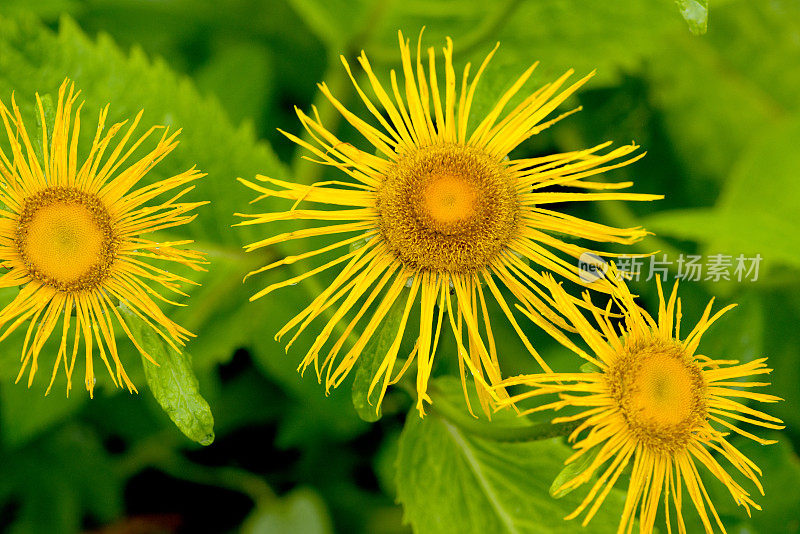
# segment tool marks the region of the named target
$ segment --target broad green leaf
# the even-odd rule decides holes
[[[646,218],[645,226],[658,233],[701,242],[709,253],[737,256],[742,253],[747,258],[762,257],[761,272],[770,271],[781,266],[800,267],[800,235],[793,224],[800,201],[800,188],[796,179],[800,172],[800,156],[796,149],[800,136],[800,120],[795,120],[771,132],[746,154],[727,183],[716,205],[712,208],[694,208],[661,212]]]
[[[329,46],[332,58],[364,49],[373,63],[383,64],[375,73],[388,82],[385,66],[400,63],[397,30],[414,43],[424,26],[423,47],[433,46],[441,63],[446,36],[453,38],[457,63],[461,69],[468,60],[476,68],[498,40],[502,45],[485,75],[477,98],[484,91],[491,93],[491,103],[533,62],[541,59],[541,64],[533,78],[538,85],[551,81],[573,67],[581,76],[598,68],[595,84],[608,84],[619,80],[620,70],[637,68],[641,60],[659,49],[662,35],[680,24],[667,3],[647,3],[625,0],[609,4],[587,0],[552,0],[545,2],[525,2],[506,0],[488,3],[477,0],[409,0],[402,2],[350,2],[345,5],[315,0],[291,0],[292,5],[318,37]],[[489,105],[476,101],[475,113],[485,113]]]
[[[706,34],[708,22],[708,0],[675,0],[681,14],[688,24],[692,33],[696,35]]]
[[[731,168],[751,143],[800,106],[795,95],[800,76],[796,69],[787,69],[786,65],[797,64],[800,59],[800,44],[796,38],[800,25],[800,8],[792,0],[776,0],[768,2],[751,2],[747,0],[714,3],[714,21],[712,29],[703,39],[696,39],[684,31],[669,35],[670,47],[660,47],[645,67],[649,96],[662,112],[659,116],[669,131],[671,145],[694,181],[699,178],[709,178],[719,181],[726,179]],[[771,50],[766,58],[759,50]]]
[[[259,504],[256,509],[245,522],[241,532],[245,534],[328,534],[333,532],[331,522],[325,504],[317,493],[307,488],[300,488],[294,490],[288,495],[279,499]]]
[[[714,48],[720,68],[719,73],[736,83],[749,86],[769,102],[775,112],[779,114],[800,110],[800,103],[797,98],[797,86],[800,81],[800,72],[790,67],[800,62],[800,41],[796,38],[800,30],[800,4],[794,0],[771,0],[767,2],[754,2],[747,0],[734,0],[715,7],[712,27],[706,38]],[[769,56],[765,57],[762,50],[770,50]],[[730,109],[732,114],[738,113],[738,109]]]
[[[397,465],[397,482],[398,500],[405,506],[405,518],[419,534],[431,534],[504,532],[517,533],[573,533],[581,525],[563,520],[581,501],[578,490],[558,499],[550,496],[551,482],[563,468],[563,463],[571,450],[558,439],[512,443],[491,441],[466,432],[435,413],[435,399],[431,413],[423,419],[412,416],[408,417],[401,437]],[[585,532],[615,532],[624,496],[622,490],[614,489]],[[459,387],[457,383],[444,384],[437,380],[437,386],[455,397]],[[496,419],[501,420],[510,416],[500,413]]]
[[[147,383],[155,399],[179,429],[189,438],[203,445],[209,445],[214,441],[213,418],[209,405],[199,392],[198,382],[191,365],[191,359],[188,353],[180,354],[170,347],[147,325],[124,305],[120,307],[132,333],[142,348],[156,361],[157,365],[142,357]]]
[[[381,408],[378,402],[381,386],[380,380],[370,394],[370,389],[372,382],[392,344],[394,343],[406,304],[407,298],[402,298],[402,292],[392,305],[380,325],[365,346],[356,363],[355,375],[352,388],[352,401],[358,415],[367,422],[377,421],[381,416]]]
[[[696,39],[685,32],[670,38],[671,45],[658,51],[645,68],[648,96],[659,112],[673,149],[671,154],[680,161],[693,180],[707,180],[723,182],[737,163],[740,156],[759,134],[770,129],[783,115],[770,96],[753,85],[748,78],[749,72],[731,72],[728,63],[721,58],[719,48],[708,42],[706,38]]]

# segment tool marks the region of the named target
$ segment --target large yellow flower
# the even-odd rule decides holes
[[[156,242],[140,235],[185,224],[194,219],[191,211],[205,202],[178,202],[193,186],[185,187],[166,200],[150,205],[150,201],[205,175],[193,168],[171,178],[135,189],[138,182],[177,146],[177,133],[164,132],[155,149],[127,166],[126,162],[157,127],[152,128],[132,144],[128,143],[141,117],[140,112],[112,151],[110,144],[126,123],[115,124],[106,131],[107,106],[100,113],[98,128],[87,157],[79,166],[80,105],[73,111],[78,95],[68,80],[61,86],[49,140],[44,107],[37,94],[38,110],[42,121],[41,140],[31,140],[13,97],[10,110],[0,100],[0,110],[10,146],[10,157],[0,149],[0,261],[7,271],[0,277],[0,288],[21,287],[15,298],[0,311],[0,342],[28,320],[18,381],[28,369],[30,387],[38,368],[41,349],[54,330],[61,336],[48,392],[61,365],[65,369],[68,390],[81,342],[85,353],[85,385],[91,396],[95,383],[92,354],[94,343],[115,384],[135,390],[119,359],[113,318],[145,357],[152,359],[138,344],[117,307],[121,302],[177,350],[191,334],[164,315],[152,297],[171,304],[157,289],[182,294],[180,284],[193,282],[157,265],[181,264],[198,271],[204,262],[202,253],[181,248],[192,241]]]
[[[313,364],[327,388],[341,383],[397,298],[405,303],[397,334],[371,384],[384,396],[387,386],[399,378],[416,357],[418,406],[421,415],[445,309],[456,338],[463,380],[470,370],[478,384],[484,410],[490,400],[484,385],[500,381],[500,370],[486,304],[487,293],[496,300],[510,323],[542,367],[548,369],[518,325],[501,287],[545,327],[559,320],[542,297],[534,281],[538,275],[528,261],[579,282],[576,266],[563,256],[577,257],[586,249],[553,236],[557,233],[598,242],[631,243],[646,235],[642,228],[617,229],[568,215],[549,207],[563,202],[610,200],[653,200],[660,196],[609,192],[580,192],[624,188],[632,183],[588,182],[589,177],[640,159],[633,144],[602,152],[610,143],[579,151],[522,159],[507,158],[516,146],[561,118],[546,119],[592,75],[584,77],[561,91],[572,71],[533,92],[507,113],[505,108],[533,73],[535,63],[514,83],[476,127],[470,127],[470,112],[478,80],[495,51],[491,52],[470,82],[468,64],[458,93],[451,40],[444,49],[444,85],[440,92],[433,47],[427,50],[427,73],[421,55],[420,41],[414,63],[408,41],[399,35],[404,82],[391,72],[391,90],[384,89],[363,52],[358,59],[374,95],[370,97],[361,89],[345,57],[341,60],[376,127],[343,106],[324,83],[318,87],[330,102],[372,147],[362,150],[340,140],[322,124],[315,109],[313,117],[296,111],[313,144],[288,133],[284,135],[319,158],[318,163],[334,167],[351,178],[306,185],[260,176],[261,184],[241,180],[263,197],[278,197],[295,201],[288,211],[245,215],[244,224],[313,220],[325,224],[267,238],[247,246],[250,251],[290,240],[349,233],[349,237],[267,265],[256,273],[344,248],[336,258],[256,293],[253,300],[337,266],[336,276],[319,295],[278,333],[278,338],[296,328],[291,344],[309,323],[331,307],[336,307],[300,365],[301,371]],[[399,346],[412,310],[418,305],[419,338],[406,364],[396,371]],[[347,339],[366,315],[355,342],[336,360]],[[301,202],[321,205],[320,209],[297,209]],[[548,192],[550,186],[580,190]],[[323,348],[338,326],[333,345]]]
[[[729,306],[711,315],[713,298],[695,327],[681,340],[681,305],[676,284],[667,302],[658,283],[660,303],[657,321],[637,305],[625,285],[617,281],[614,299],[623,311],[624,321],[617,334],[609,316],[591,307],[598,329],[594,328],[559,284],[550,278],[545,282],[558,306],[591,349],[588,353],[568,341],[564,345],[598,368],[597,372],[524,375],[505,380],[504,386],[525,384],[532,389],[501,401],[501,406],[555,393],[560,399],[523,412],[566,409],[573,414],[554,419],[553,423],[580,422],[570,437],[577,451],[566,462],[584,461],[587,467],[559,488],[566,491],[592,481],[592,486],[584,501],[567,519],[576,518],[587,510],[583,524],[588,524],[629,463],[633,464],[625,503],[618,532],[631,532],[637,514],[641,533],[652,533],[659,505],[663,503],[669,533],[672,529],[670,518],[674,511],[679,532],[686,533],[682,512],[683,495],[687,495],[698,512],[707,533],[713,532],[712,518],[724,533],[724,528],[698,472],[699,463],[726,486],[737,505],[761,509],[720,463],[714,452],[753,483],[763,496],[759,468],[726,439],[731,431],[765,445],[771,443],[738,427],[741,422],[771,429],[782,429],[782,421],[737,401],[779,402],[780,398],[749,390],[769,384],[746,379],[771,372],[763,358],[742,364],[734,360],[716,360],[698,353],[698,344],[709,326],[733,306]],[[588,294],[583,294],[586,305],[591,302]]]

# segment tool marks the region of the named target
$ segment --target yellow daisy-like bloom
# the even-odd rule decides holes
[[[375,97],[365,94],[344,57],[342,61],[364,105],[379,126],[373,126],[343,106],[324,83],[318,87],[342,116],[372,147],[364,151],[340,140],[323,125],[314,109],[314,118],[296,110],[313,144],[283,131],[287,137],[319,158],[318,163],[335,167],[351,178],[347,181],[326,181],[307,186],[259,175],[260,184],[241,180],[263,197],[278,197],[295,201],[290,210],[276,213],[242,215],[248,224],[311,220],[324,224],[270,237],[246,247],[253,250],[290,240],[350,233],[350,237],[262,267],[256,273],[351,246],[331,261],[257,292],[253,300],[339,265],[337,276],[305,309],[278,332],[277,339],[296,328],[293,340],[326,309],[337,306],[300,365],[302,371],[312,364],[328,388],[341,383],[397,298],[406,302],[397,333],[371,384],[382,396],[416,358],[418,407],[422,415],[427,388],[445,309],[457,341],[462,380],[469,370],[479,384],[480,401],[486,411],[490,398],[485,385],[502,379],[485,300],[490,292],[525,345],[544,369],[549,369],[522,332],[500,288],[505,285],[516,301],[545,327],[559,320],[534,284],[538,275],[528,261],[579,282],[577,268],[562,255],[577,257],[586,249],[553,236],[553,232],[597,242],[632,243],[647,234],[642,228],[619,229],[580,219],[547,207],[555,203],[609,200],[653,200],[661,196],[612,192],[547,192],[550,186],[593,191],[629,187],[631,183],[587,182],[588,177],[634,162],[643,155],[630,156],[639,148],[632,144],[601,153],[610,143],[584,150],[525,159],[508,159],[513,148],[563,117],[546,120],[554,110],[588,80],[591,74],[560,91],[573,71],[541,87],[504,115],[505,108],[532,74],[535,64],[525,71],[475,128],[470,127],[470,112],[478,80],[495,51],[490,53],[470,82],[470,65],[465,68],[459,94],[453,64],[453,43],[448,39],[444,51],[444,89],[440,91],[433,48],[427,49],[427,73],[421,55],[421,35],[414,63],[409,42],[399,35],[404,84],[391,70],[391,90],[384,89],[363,52],[358,59]],[[411,311],[418,304],[420,328],[415,350],[399,370],[395,370],[399,348]],[[369,318],[351,348],[337,361],[342,346],[365,314]],[[297,209],[301,201],[321,205],[323,209]],[[323,348],[339,325],[331,347]]]
[[[584,461],[587,468],[561,486],[562,492],[593,481],[586,499],[567,519],[578,517],[587,510],[582,524],[587,525],[627,466],[633,461],[627,496],[618,532],[631,532],[638,512],[640,533],[651,533],[660,502],[664,504],[668,532],[672,531],[670,516],[674,509],[679,533],[686,533],[681,507],[685,490],[698,512],[707,533],[713,532],[711,516],[723,533],[724,528],[698,472],[699,463],[725,485],[736,503],[750,512],[750,507],[760,510],[747,491],[739,485],[714,456],[715,452],[763,492],[759,468],[726,439],[731,431],[765,445],[771,443],[736,426],[740,422],[772,429],[783,429],[781,420],[747,406],[737,399],[771,403],[782,399],[749,390],[769,383],[740,380],[771,372],[763,358],[742,364],[734,360],[716,360],[697,353],[699,341],[708,328],[733,305],[711,314],[713,298],[697,324],[685,338],[680,339],[681,305],[676,284],[667,302],[658,283],[660,304],[657,322],[637,305],[625,285],[618,281],[613,297],[625,315],[617,335],[608,315],[592,308],[597,330],[575,305],[560,285],[550,277],[546,284],[558,306],[589,347],[591,355],[568,341],[563,343],[582,358],[600,368],[598,372],[525,375],[505,380],[504,386],[526,384],[531,390],[501,401],[508,404],[543,395],[558,394],[559,400],[522,412],[529,413],[543,410],[578,409],[578,413],[554,419],[553,423],[580,422],[569,438],[577,451],[566,462]],[[592,302],[585,292],[585,304]]]
[[[116,124],[104,132],[108,106],[101,110],[96,134],[87,158],[79,165],[78,144],[81,104],[72,112],[79,94],[67,79],[60,88],[50,140],[42,102],[36,95],[42,124],[41,143],[31,140],[13,97],[10,110],[0,100],[0,110],[10,146],[10,158],[0,149],[0,261],[7,271],[0,277],[0,288],[21,287],[15,298],[0,311],[0,342],[29,320],[22,350],[19,380],[28,369],[28,386],[32,384],[44,343],[56,329],[61,338],[48,390],[52,387],[60,366],[64,365],[68,392],[79,347],[83,342],[86,362],[85,385],[91,396],[95,383],[92,355],[94,343],[115,384],[136,391],[124,370],[118,354],[113,317],[143,355],[153,361],[136,341],[116,305],[123,303],[177,350],[191,334],[168,318],[152,298],[176,305],[158,292],[157,288],[184,295],[179,285],[194,282],[157,266],[157,262],[177,263],[198,271],[205,262],[201,253],[180,248],[192,241],[156,242],[140,235],[185,224],[196,217],[189,212],[206,202],[178,202],[193,186],[185,187],[160,203],[148,206],[149,201],[205,175],[194,168],[162,181],[134,189],[143,177],[177,146],[177,133],[164,132],[155,149],[131,164],[124,165],[146,138],[160,127],[153,127],[132,144],[128,143],[141,117],[141,111],[113,149],[109,145],[126,123]],[[41,148],[41,162],[35,149]]]

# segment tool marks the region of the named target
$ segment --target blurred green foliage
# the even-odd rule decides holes
[[[709,19],[706,2],[554,0],[404,0],[150,0],[6,0],[0,4],[0,97],[7,101],[13,91],[31,128],[33,92],[53,95],[66,75],[75,80],[85,99],[84,124],[91,124],[102,105],[111,101],[111,119],[124,120],[144,108],[144,123],[183,128],[180,147],[152,173],[153,181],[196,165],[206,173],[191,198],[211,201],[194,223],[172,236],[194,238],[211,262],[185,307],[172,312],[175,319],[198,335],[188,346],[200,394],[213,412],[216,441],[206,449],[181,435],[150,394],[141,361],[127,341],[120,339],[123,362],[142,394],[119,392],[100,374],[94,401],[77,387],[67,399],[58,384],[45,399],[46,373],[41,373],[30,389],[16,379],[20,338],[14,335],[0,344],[0,531],[16,533],[125,532],[407,532],[411,523],[420,533],[492,528],[522,532],[573,532],[580,525],[561,521],[581,492],[553,500],[548,491],[569,451],[563,442],[496,443],[458,429],[434,411],[422,422],[402,389],[389,389],[379,420],[369,424],[358,417],[347,384],[327,395],[310,371],[301,379],[295,371],[311,333],[287,353],[271,337],[324,282],[296,285],[251,304],[247,297],[274,279],[272,275],[242,280],[246,272],[292,250],[287,247],[246,255],[240,248],[266,231],[257,227],[230,228],[235,212],[284,206],[267,201],[250,208],[251,193],[234,181],[257,174],[311,181],[330,171],[308,163],[275,128],[300,133],[293,107],[317,105],[327,126],[349,141],[360,142],[318,94],[315,83],[325,80],[340,99],[360,109],[338,58],[366,50],[378,73],[398,67],[397,29],[413,40],[425,25],[424,43],[440,47],[446,35],[454,38],[457,65],[479,62],[498,40],[502,47],[484,75],[473,110],[478,117],[532,61],[542,61],[529,86],[539,86],[572,67],[582,74],[597,68],[597,75],[573,101],[585,110],[523,144],[520,156],[571,150],[610,139],[623,143],[634,139],[649,152],[639,164],[613,172],[616,179],[634,179],[636,192],[665,193],[665,201],[640,205],[563,206],[570,212],[614,225],[645,225],[658,234],[636,246],[638,253],[659,250],[674,261],[679,254],[761,254],[763,261],[758,281],[683,283],[684,320],[693,321],[711,296],[741,305],[712,328],[700,349],[711,356],[747,360],[767,354],[774,369],[772,392],[786,399],[770,410],[788,423],[778,446],[762,447],[735,440],[764,471],[763,510],[749,518],[732,504],[719,507],[729,531],[774,533],[799,531],[798,460],[800,413],[800,290],[798,253],[800,177],[800,5],[792,0],[715,2]],[[494,322],[505,373],[536,369],[508,326]],[[532,325],[522,324],[539,351],[559,370],[577,370],[579,363]],[[434,380],[441,395],[452,394],[447,376],[457,373],[453,342],[444,335]],[[621,497],[617,490],[585,532],[614,531]],[[635,286],[647,306],[656,303],[652,283]],[[709,481],[716,502],[725,502],[724,487]],[[2,291],[0,303],[9,302],[14,292]]]

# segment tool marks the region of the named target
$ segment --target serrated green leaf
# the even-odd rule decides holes
[[[689,26],[691,32],[696,35],[706,34],[708,22],[708,0],[675,0],[682,16]]]
[[[210,445],[214,440],[214,422],[210,407],[199,392],[198,381],[192,368],[190,356],[186,353],[180,354],[170,347],[143,321],[123,304],[120,308],[132,333],[140,345],[157,363],[156,365],[142,357],[147,383],[155,399],[179,429],[189,438],[205,446]]]
[[[379,420],[381,416],[381,408],[377,401],[380,395],[380,382],[370,391],[372,382],[396,337],[400,323],[402,319],[407,299],[398,297],[392,305],[378,328],[366,344],[356,363],[356,370],[352,388],[352,401],[358,415],[367,422],[373,422]]]
[[[484,534],[488,532],[533,533],[574,533],[580,526],[562,519],[582,501],[577,491],[556,500],[550,496],[551,481],[562,469],[571,449],[557,439],[513,443],[492,441],[467,433],[439,416],[433,411],[423,419],[409,415],[402,433],[397,460],[397,482],[398,500],[405,506],[405,518],[419,534]],[[585,531],[589,533],[615,532],[624,499],[624,492],[614,488],[603,506]],[[458,394],[458,382],[443,383],[437,380],[437,390],[453,396]],[[511,416],[501,411],[500,420]]]
[[[132,118],[144,108],[143,127],[156,124],[183,129],[177,148],[145,177],[143,184],[173,176],[195,165],[208,174],[186,198],[192,200],[213,200],[193,223],[180,228],[181,236],[202,240],[237,248],[256,239],[260,230],[250,227],[231,230],[230,226],[239,220],[233,214],[244,209],[252,198],[252,192],[236,183],[236,177],[250,178],[259,173],[285,177],[287,173],[268,145],[256,139],[251,126],[234,127],[216,99],[203,97],[189,80],[174,73],[161,60],[152,60],[137,48],[130,54],[123,52],[106,34],[92,40],[68,17],[62,18],[57,34],[34,19],[22,16],[18,18],[0,18],[0,96],[7,100],[13,90],[21,103],[32,102],[34,93],[55,92],[65,77],[73,79],[85,100],[83,122],[91,125],[100,108],[110,103],[109,123]],[[87,126],[81,129],[81,150],[88,150],[95,128]],[[35,114],[33,105],[24,105],[22,111],[30,130],[34,130]],[[267,199],[259,204],[259,209],[268,209],[272,201]]]

